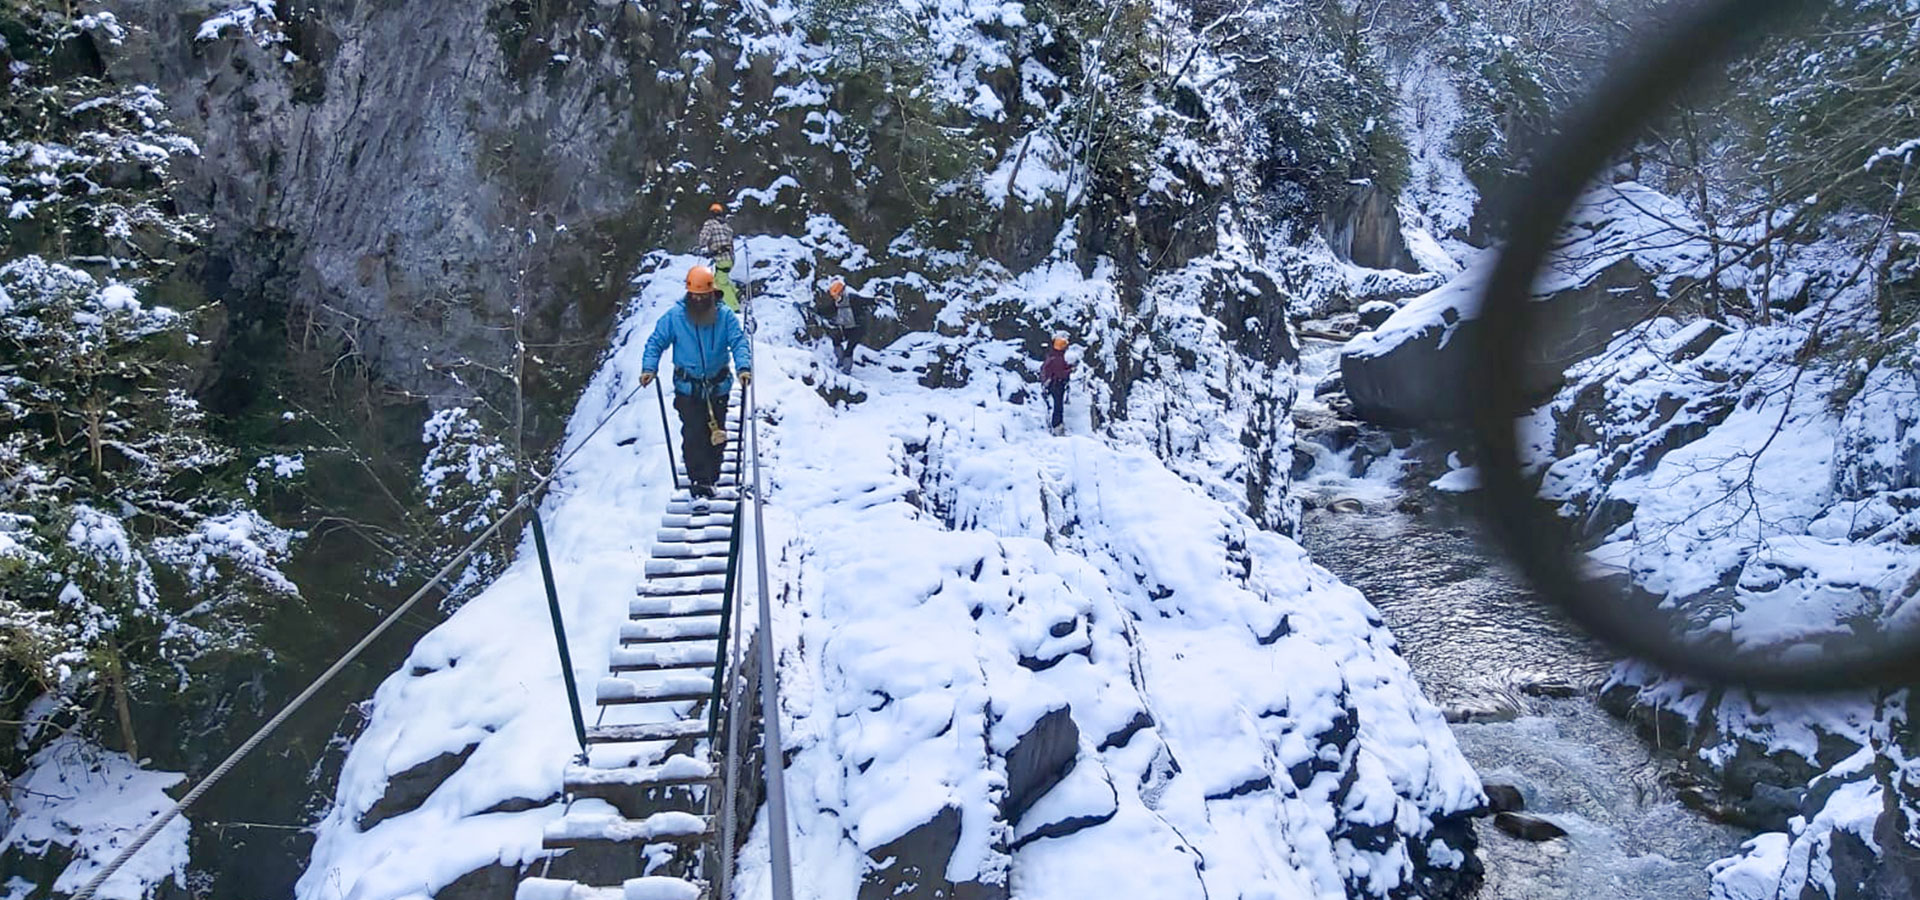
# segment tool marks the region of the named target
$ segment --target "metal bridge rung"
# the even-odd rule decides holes
[[[637,597],[629,602],[629,616],[633,618],[666,618],[720,614],[725,601],[716,592],[690,595],[654,595]]]
[[[705,500],[710,506],[717,507],[721,504],[729,504],[739,499],[738,485],[716,483],[714,496]],[[675,492],[670,501],[670,505],[682,502],[692,502],[693,499],[689,490],[682,489]],[[732,507],[729,505],[725,511],[731,512]]]
[[[608,677],[600,679],[596,686],[596,700],[601,705],[690,701],[710,698],[713,693],[713,682],[711,678],[695,675],[667,675],[656,681],[641,682],[619,677]]]
[[[700,514],[684,513],[669,513],[662,517],[662,528],[689,529],[723,528],[730,527],[731,515],[709,512]]]
[[[657,541],[663,543],[683,543],[726,542],[731,539],[731,528],[727,526],[687,527],[666,526],[658,530],[656,537]]]
[[[616,673],[681,671],[711,669],[714,663],[710,661],[665,661],[649,662],[615,663],[610,666],[610,671]]]
[[[660,812],[643,819],[628,819],[617,815],[572,813],[548,824],[543,835],[542,847],[546,849],[567,849],[597,843],[632,844],[667,843],[690,843],[703,841],[713,832],[713,823],[710,818],[682,812]]]
[[[669,514],[716,517],[722,519],[731,514],[736,504],[734,498],[707,500],[704,509],[698,509],[691,499],[683,496],[677,496],[667,506]]]
[[[604,768],[571,764],[564,769],[563,783],[569,792],[596,787],[641,787],[701,783],[714,777],[715,771],[710,763],[682,754],[675,754],[657,765]]]
[[[649,559],[644,566],[645,574],[650,578],[696,575],[723,575],[727,568],[727,559],[724,555],[689,559]]]
[[[617,669],[621,667],[645,665],[655,666],[674,665],[689,665],[710,666],[714,664],[718,655],[717,645],[703,642],[689,642],[614,649],[609,663]]]
[[[671,642],[698,640],[716,640],[720,634],[720,623],[715,619],[677,619],[630,621],[620,626],[620,640],[622,644]]]
[[[588,743],[634,743],[709,737],[706,721],[702,718],[666,722],[592,726],[587,729]]]
[[[699,900],[707,896],[707,886],[703,883],[659,876],[650,876],[643,878],[629,879],[619,886],[591,886],[565,880],[530,877],[519,884],[514,900],[624,900],[631,896],[645,897],[651,900]]]
[[[702,575],[684,575],[655,577],[637,586],[636,594],[641,597],[670,597],[675,596],[718,595],[725,591],[724,574],[718,576]]]
[[[664,542],[653,545],[650,550],[650,557],[657,559],[688,559],[718,556],[724,558],[730,550],[730,543],[724,539],[717,542]]]

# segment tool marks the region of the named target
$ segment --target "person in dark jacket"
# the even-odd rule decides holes
[[[1042,383],[1048,398],[1051,417],[1051,428],[1054,435],[1064,435],[1064,397],[1073,367],[1067,360],[1065,352],[1069,344],[1065,337],[1055,337],[1041,369]]]
[[[735,313],[719,304],[713,272],[707,266],[694,266],[687,275],[687,295],[660,319],[644,347],[641,386],[653,383],[662,354],[670,347],[674,352],[675,408],[681,420],[683,458],[694,498],[713,497],[713,485],[718,479],[725,437],[724,427],[733,374],[727,363],[730,357],[743,386],[751,383],[751,347]]]
[[[843,374],[851,373],[854,356],[854,348],[864,336],[864,329],[859,323],[853,304],[853,298],[847,291],[843,281],[836,279],[830,286],[828,291],[834,310],[830,320],[838,367]]]

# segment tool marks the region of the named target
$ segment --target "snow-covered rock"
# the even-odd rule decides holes
[[[15,898],[73,894],[92,881],[152,818],[175,803],[168,791],[184,781],[182,774],[141,769],[127,754],[104,750],[75,735],[56,738],[36,754],[27,773],[7,786],[0,816],[0,897]],[[95,896],[109,900],[137,900],[186,890],[189,821],[177,817],[100,886]]]
[[[1684,278],[1697,277],[1709,252],[1689,214],[1674,200],[1631,182],[1597,187],[1570,215],[1565,238],[1536,283],[1536,300],[1544,306],[1530,351],[1527,390],[1544,400],[1562,382],[1565,368],[1604,349],[1616,332],[1653,314]],[[1465,416],[1473,402],[1466,389],[1477,356],[1479,299],[1496,257],[1488,253],[1443,286],[1408,302],[1372,332],[1358,336],[1346,347],[1340,365],[1346,388],[1356,410],[1371,420],[1394,425],[1452,421]]]

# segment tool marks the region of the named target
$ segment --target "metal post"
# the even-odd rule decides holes
[[[752,444],[753,490],[759,597],[760,684],[762,693],[763,751],[768,794],[771,875],[774,900],[793,900],[787,802],[784,786],[784,745],[781,737],[777,671],[771,626],[771,596],[765,543],[758,438],[755,430]],[[743,431],[752,426],[756,394],[754,385],[749,383]]]
[[[663,442],[669,461],[669,470],[673,477],[676,490],[684,489],[685,485],[682,484],[673,449],[673,432],[668,419],[661,378],[656,377],[654,384],[661,418],[663,426]]]
[[[587,757],[587,742],[579,695],[573,669],[544,532],[536,505],[530,511],[533,536],[542,574],[557,646],[561,669],[566,687],[571,715],[578,742],[581,749],[580,758],[584,761]]]

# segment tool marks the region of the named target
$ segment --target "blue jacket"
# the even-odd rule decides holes
[[[731,310],[716,304],[714,322],[705,326],[697,326],[690,320],[684,299],[660,318],[646,344],[643,359],[642,371],[657,372],[662,353],[670,347],[674,349],[674,387],[677,394],[700,396],[724,395],[731,390],[732,377],[727,368],[729,352],[736,369],[751,372],[751,347],[737,317]]]

